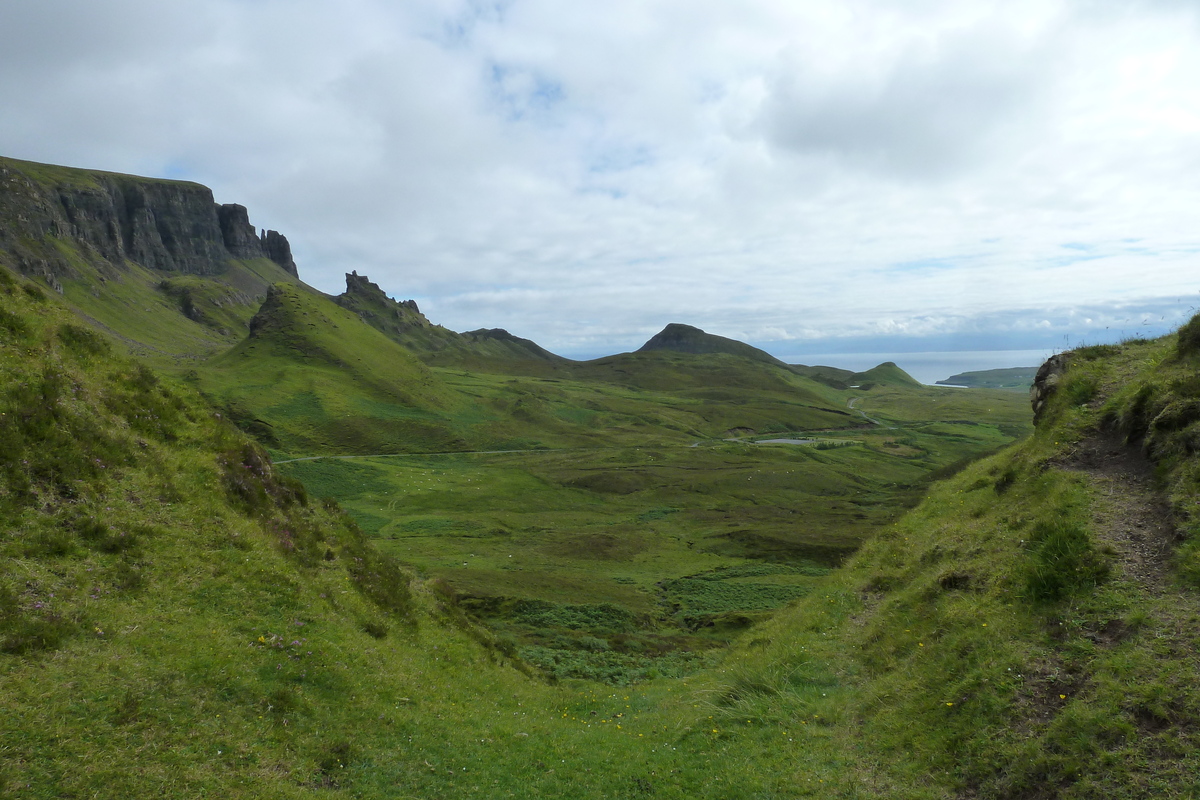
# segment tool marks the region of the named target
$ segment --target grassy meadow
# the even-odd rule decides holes
[[[314,404],[300,396],[246,392],[239,417],[212,402],[223,379],[180,371],[174,378],[119,355],[119,345],[82,324],[44,289],[0,270],[0,790],[11,797],[1145,798],[1196,794],[1200,604],[1197,602],[1195,334],[1074,353],[1057,395],[1033,436],[995,452],[1027,430],[1022,397],[883,383],[807,394],[789,407],[786,391],[715,400],[712,390],[651,386],[652,377],[558,377],[364,365],[350,380],[329,366],[352,352],[330,342],[319,354],[304,350],[327,383],[315,397],[384,404],[386,382],[407,370],[426,381],[405,388],[422,397],[474,397],[420,412],[463,434],[455,451],[335,452],[342,439],[306,453],[280,435],[271,449],[286,463],[275,467],[261,446],[233,426],[297,427]],[[1141,483],[1099,469],[1141,442],[1159,466]],[[292,369],[296,356],[262,336],[246,357]],[[1169,516],[1179,522],[1166,550],[1139,545]],[[756,444],[787,433],[809,444]]]
[[[565,433],[524,442],[502,438],[500,451],[283,459],[280,468],[316,496],[336,498],[381,549],[447,586],[460,606],[490,626],[509,649],[554,678],[586,677],[623,685],[655,674],[683,674],[703,663],[703,657],[801,596],[873,534],[915,503],[930,479],[1007,443],[1023,430],[1012,396],[886,385],[852,396],[824,388],[825,402],[870,409],[878,424],[852,412],[834,418],[848,427],[802,431],[775,422],[762,433],[752,427],[779,402],[742,392],[740,402],[714,414],[713,402],[598,381],[450,375],[438,369],[446,385],[473,393],[477,405],[538,402],[540,411]],[[805,444],[758,444],[785,434],[804,437]]]

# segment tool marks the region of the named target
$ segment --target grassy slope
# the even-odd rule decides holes
[[[230,260],[227,270],[219,276],[209,277],[157,273],[128,262],[118,277],[102,280],[95,268],[79,261],[74,267],[81,276],[63,281],[64,298],[75,309],[111,335],[125,351],[162,366],[189,365],[227,349],[246,336],[249,321],[260,306],[269,286],[278,282],[295,283],[295,279],[268,258],[245,261]],[[70,250],[69,244],[60,243],[60,250]]]
[[[846,754],[823,726],[775,712],[733,718],[723,711],[711,679],[661,680],[621,690],[579,682],[549,687],[505,665],[504,647],[466,622],[434,582],[405,589],[406,578],[370,549],[341,514],[305,501],[298,488],[277,477],[252,444],[218,420],[198,396],[110,353],[105,342],[76,324],[36,287],[0,277],[0,388],[0,446],[4,448],[0,671],[2,783],[6,792],[27,796],[302,797],[308,796],[701,797],[749,797],[817,795],[848,767]]]
[[[277,284],[256,318],[254,334],[204,365],[194,376],[200,386],[258,433],[269,444],[285,450],[307,452],[400,452],[412,448],[437,451],[463,449],[464,444],[446,419],[462,406],[462,401],[409,352],[330,300],[293,285]]]
[[[844,569],[832,574],[822,593],[760,628],[728,661],[723,688],[729,715],[760,707],[812,711],[832,720],[832,733],[862,754],[858,764],[839,778],[841,792],[874,795],[878,782],[904,787],[904,796],[1117,798],[1195,796],[1200,695],[1194,681],[1200,632],[1195,523],[1197,465],[1190,444],[1200,413],[1195,412],[1196,356],[1175,357],[1170,339],[1078,352],[1048,416],[1033,438],[936,486],[919,508],[865,546]],[[1078,454],[1120,452],[1120,436],[1132,436],[1135,447],[1145,432],[1185,538],[1157,574],[1151,557],[1139,559],[1139,541],[1150,536],[1157,520],[1128,478],[1107,479]],[[794,666],[830,675],[830,702],[808,705]]]
[[[287,796],[324,781],[350,756],[338,743],[350,740],[360,714],[350,709],[366,674],[357,668],[365,658],[373,671],[392,649],[386,630],[408,639],[415,612],[404,572],[371,550],[351,523],[335,511],[308,505],[301,487],[278,479],[256,447],[214,415],[197,396],[112,353],[108,342],[78,324],[40,290],[0,269],[0,552],[0,660],[2,701],[0,789],[25,796],[137,796],[145,794]]]
[[[1195,795],[1197,702],[1194,501],[1194,355],[1176,360],[1171,340],[1079,356],[1037,436],[936,486],[920,506],[775,618],[756,627],[710,672],[618,690],[579,683],[547,687],[497,663],[504,655],[483,634],[449,624],[457,613],[426,583],[405,594],[392,582],[355,581],[356,558],[374,558],[338,513],[309,505],[259,461],[245,440],[212,418],[198,397],[104,353],[105,346],[18,282],[0,281],[4,471],[3,705],[4,787],[31,796],[93,795],[376,796],[944,797],[967,791],[980,796],[1138,797]],[[1147,438],[1188,538],[1154,591],[1130,581],[1097,538],[1094,523],[1116,501],[1089,472],[1062,468],[1104,422]]]

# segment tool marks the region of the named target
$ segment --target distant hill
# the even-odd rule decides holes
[[[789,365],[792,371],[836,389],[845,389],[852,383],[855,373],[849,370],[828,366]]]
[[[711,334],[693,326],[677,323],[671,323],[644,344],[637,352],[648,352],[662,350],[693,354],[704,354],[723,353],[781,366],[787,366],[784,362],[757,348],[739,341]]]
[[[483,369],[497,365],[488,362],[531,361],[562,363],[568,360],[546,350],[530,340],[518,337],[502,329],[481,329],[460,334],[429,321],[413,300],[396,301],[366,277],[353,272],[346,275],[347,289],[333,301],[353,313],[394,341],[410,349],[426,363]]]
[[[893,362],[886,362],[863,372],[853,374],[850,379],[850,384],[866,388],[871,385],[916,386],[922,386],[920,382],[910,376]]]
[[[1038,367],[1029,367],[1009,368],[964,372],[936,382],[940,385],[962,386],[970,388],[979,388],[1000,389],[1016,391],[1027,391],[1032,386]]]

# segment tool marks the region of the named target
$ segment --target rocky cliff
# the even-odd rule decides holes
[[[271,230],[256,234],[242,205],[216,205],[211,190],[196,183],[162,180],[0,159],[0,254],[23,274],[40,276],[56,287],[60,279],[74,274],[73,258],[81,258],[104,271],[122,270],[127,260],[155,270],[196,275],[221,274],[230,259],[270,258],[294,276],[297,272],[286,238]]]

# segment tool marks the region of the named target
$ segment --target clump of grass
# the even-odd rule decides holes
[[[1077,406],[1086,404],[1096,397],[1099,387],[1096,378],[1090,375],[1074,373],[1068,373],[1068,376],[1059,389],[1059,393],[1067,404]]]
[[[1104,556],[1094,547],[1089,534],[1083,526],[1068,520],[1055,520],[1038,522],[1032,530],[1027,548],[1031,560],[1025,582],[1029,595],[1037,601],[1059,601],[1079,591],[1095,588],[1109,575],[1110,567]]]
[[[1181,358],[1186,358],[1200,352],[1200,314],[1195,315],[1177,331],[1176,350],[1176,355]]]
[[[105,355],[111,352],[112,348],[106,339],[95,331],[78,325],[68,323],[60,326],[57,333],[57,337],[67,351],[78,358],[87,358]]]

